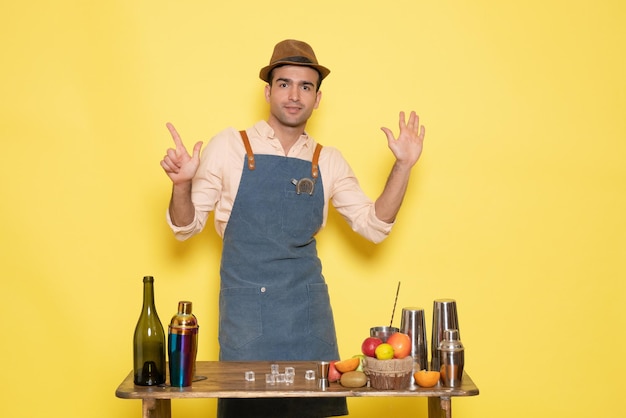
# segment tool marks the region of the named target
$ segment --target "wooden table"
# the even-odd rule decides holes
[[[428,418],[452,418],[451,397],[474,396],[479,394],[479,390],[469,376],[464,373],[462,386],[457,388],[444,388],[439,385],[433,388],[423,388],[412,385],[408,389],[398,390],[379,390],[368,387],[358,388],[346,388],[337,383],[332,383],[323,390],[318,388],[317,380],[305,380],[305,370],[316,370],[316,362],[301,361],[285,362],[233,362],[201,361],[196,364],[196,378],[191,387],[178,388],[165,385],[157,387],[134,386],[132,370],[116,390],[116,397],[127,399],[142,399],[142,418],[171,418],[171,399],[196,398],[261,398],[284,397],[428,397]],[[270,363],[279,364],[281,373],[287,365],[294,367],[296,371],[294,384],[277,383],[272,385],[265,382],[265,374],[270,372]],[[244,379],[245,371],[254,371],[256,378],[254,382],[249,382]]]

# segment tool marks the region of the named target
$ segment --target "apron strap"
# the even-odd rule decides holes
[[[312,162],[312,176],[314,180],[318,178],[319,172],[318,163],[319,157],[322,147],[322,145],[318,143],[316,146],[313,157]]]
[[[252,151],[251,147],[247,134],[245,130],[241,130],[240,132],[246,151],[248,163],[248,167],[251,171],[255,169],[255,162],[254,155]]]
[[[247,156],[248,167],[251,171],[255,169],[255,160],[253,152],[250,143],[249,139],[245,130],[239,131],[245,147]],[[322,148],[321,144],[317,143],[315,148],[313,157],[312,162],[312,168],[311,170],[313,179],[317,179],[319,175],[319,164],[318,166],[319,157]]]

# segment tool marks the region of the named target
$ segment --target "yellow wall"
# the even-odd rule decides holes
[[[623,1],[405,1],[375,2],[322,0],[317,2],[189,1],[101,1],[62,0],[55,2],[2,2],[1,14],[0,123],[2,142],[1,268],[0,315],[4,327],[0,344],[2,417],[138,417],[141,403],[114,398],[114,390],[132,366],[131,336],[141,307],[141,276],[155,275],[157,308],[163,322],[168,323],[178,300],[192,299],[201,327],[200,360],[217,359],[216,311],[220,241],[212,229],[186,243],[175,242],[164,221],[170,185],[158,163],[170,141],[164,122],[173,121],[187,143],[207,139],[226,126],[243,128],[264,117],[263,83],[256,77],[276,42],[289,36],[309,41],[332,73],[323,86],[324,97],[309,130],[320,142],[341,148],[372,198],[382,189],[392,159],[379,126],[397,127],[397,111],[417,109],[427,127],[427,144],[393,235],[378,247],[359,238],[334,213],[318,240],[334,305],[342,357],[356,354],[370,326],[388,323],[397,282],[403,281],[398,306],[424,306],[429,319],[434,298],[451,297],[457,300],[468,371],[482,391],[479,397],[454,401],[455,417],[495,418],[618,416],[624,375],[626,239],[626,167],[625,8]],[[349,401],[353,417],[409,417],[426,402],[414,399],[354,399]],[[210,416],[214,400],[174,402],[175,417]]]

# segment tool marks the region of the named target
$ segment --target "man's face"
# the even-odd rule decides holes
[[[277,123],[285,127],[295,128],[300,127],[304,128],[314,109],[318,107],[321,97],[321,92],[316,90],[319,74],[316,70],[309,67],[288,65],[274,69],[272,76],[272,83],[265,88],[266,101],[270,104],[270,115],[269,120],[270,126]]]

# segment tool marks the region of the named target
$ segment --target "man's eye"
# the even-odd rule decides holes
[[[287,87],[287,83],[280,83],[280,87]]]

